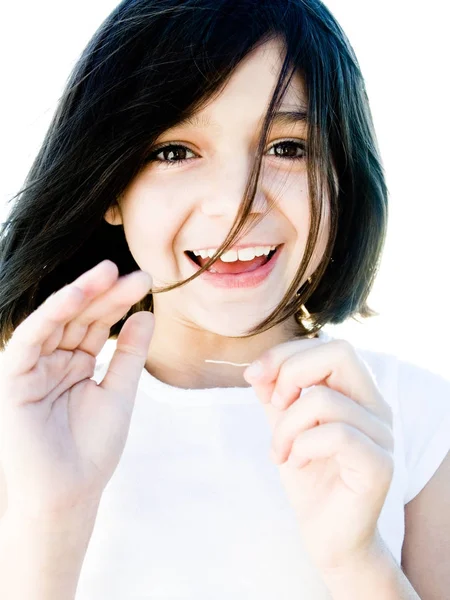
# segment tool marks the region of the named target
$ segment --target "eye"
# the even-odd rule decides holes
[[[176,144],[169,144],[153,150],[145,161],[148,162],[159,162],[164,163],[164,166],[171,166],[175,164],[179,164],[185,162],[190,159],[183,157],[188,152],[194,153],[186,147],[182,145]],[[158,155],[163,154],[163,159],[159,159]],[[172,153],[174,156],[170,157],[175,160],[169,160],[169,157]]]
[[[159,162],[165,167],[169,167],[175,165],[185,163],[193,158],[186,158],[185,154],[190,152],[195,155],[195,153],[184,145],[171,143],[155,149],[150,153],[145,162],[147,163],[154,162]],[[303,160],[306,155],[306,144],[304,141],[292,140],[285,140],[274,144],[269,148],[269,152],[278,148],[284,148],[280,155],[275,154],[275,157],[286,160]],[[158,158],[160,154],[163,158]]]
[[[278,159],[279,158],[290,160],[301,160],[305,158],[306,154],[306,146],[305,142],[301,142],[294,140],[287,140],[279,142],[272,145],[268,152],[277,148],[283,148],[287,151],[281,151],[281,156],[275,155]],[[301,152],[298,155],[298,150]]]

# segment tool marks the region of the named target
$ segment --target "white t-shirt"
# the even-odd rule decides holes
[[[272,435],[264,409],[252,388],[215,388],[190,390],[173,387],[158,380],[144,369],[141,376],[127,442],[119,464],[103,494],[95,526],[81,572],[76,600],[274,600],[330,600],[330,595],[302,547],[296,522],[279,478],[279,468],[268,459]],[[404,536],[404,505],[417,495],[431,478],[450,449],[450,381],[389,355],[358,349],[394,412],[395,466],[393,478],[378,524],[384,541],[399,564]],[[109,340],[98,357],[94,380],[101,382],[116,346],[116,340]],[[333,338],[322,331],[320,336],[325,342]]]

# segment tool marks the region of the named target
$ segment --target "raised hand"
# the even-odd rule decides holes
[[[260,374],[251,375],[250,367],[243,375],[254,388],[266,411],[273,432],[272,449],[274,462],[280,467],[280,477],[288,498],[296,514],[304,544],[316,566],[324,571],[340,566],[365,553],[376,551],[383,545],[376,525],[388,492],[394,471],[393,451],[394,447],[392,410],[382,396],[368,368],[350,344],[342,340],[334,340],[328,343],[311,339],[289,342],[270,349],[260,357]]]
[[[8,499],[8,509],[28,518],[56,516],[85,505],[96,504],[118,464],[126,442],[139,379],[146,360],[154,325],[153,315],[149,312],[135,313],[125,322],[117,340],[117,347],[103,381],[99,384],[92,380],[97,356],[108,338],[111,326],[123,317],[133,305],[148,293],[152,283],[151,276],[141,270],[119,278],[117,266],[110,261],[104,261],[51,296],[17,327],[0,359],[0,460],[4,474]]]

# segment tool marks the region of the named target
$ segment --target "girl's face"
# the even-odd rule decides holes
[[[185,251],[219,248],[227,235],[238,211],[257,146],[261,125],[280,69],[282,46],[274,40],[257,49],[239,65],[221,94],[196,116],[195,122],[180,124],[160,136],[150,152],[149,162],[129,186],[119,202],[119,211],[110,209],[104,218],[111,224],[123,224],[129,248],[139,267],[152,275],[154,287],[164,286],[189,277],[198,270]],[[270,199],[276,199],[276,204],[260,223],[246,233],[236,246],[280,246],[274,258],[274,268],[262,282],[253,287],[217,287],[203,275],[191,282],[174,290],[154,295],[154,310],[157,321],[165,318],[172,328],[175,323],[224,336],[239,336],[266,318],[278,304],[294,277],[305,249],[310,219],[305,151],[308,135],[307,124],[303,121],[291,122],[279,120],[273,124],[266,148],[254,207],[250,216],[253,220],[266,209]],[[280,109],[281,113],[307,107],[306,90],[300,76],[295,77]],[[305,277],[305,281],[317,268],[325,248],[328,234],[328,209],[314,257],[314,262]],[[170,144],[175,147],[163,149]]]

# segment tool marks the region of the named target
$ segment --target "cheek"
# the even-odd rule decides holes
[[[292,235],[297,238],[297,243],[305,246],[310,224],[310,212],[307,181],[304,177],[286,186],[280,195],[279,206],[290,226]]]
[[[124,231],[130,251],[140,268],[150,271],[156,277],[158,272],[167,274],[168,269],[173,269],[173,250],[176,245],[176,238],[187,216],[174,209],[174,201],[170,196],[167,189],[142,184],[138,186],[136,184],[123,199],[122,211],[124,222]]]
[[[315,270],[319,265],[322,259],[328,242],[330,231],[330,215],[328,198],[322,210],[321,220],[320,225],[319,232],[316,244],[313,254],[312,259],[313,270]],[[304,236],[308,236],[309,232],[307,230]],[[306,246],[306,237],[305,238],[305,248]]]
[[[303,255],[306,248],[306,245],[310,230],[311,218],[311,214],[308,185],[306,176],[287,188],[281,196],[280,209],[283,213],[291,228],[292,235],[295,240],[295,244],[294,253],[296,257]],[[328,239],[330,225],[329,202],[327,197],[322,213],[319,234],[312,260],[314,265],[313,269],[317,268],[325,250]],[[296,265],[298,262],[298,258],[296,258]]]

